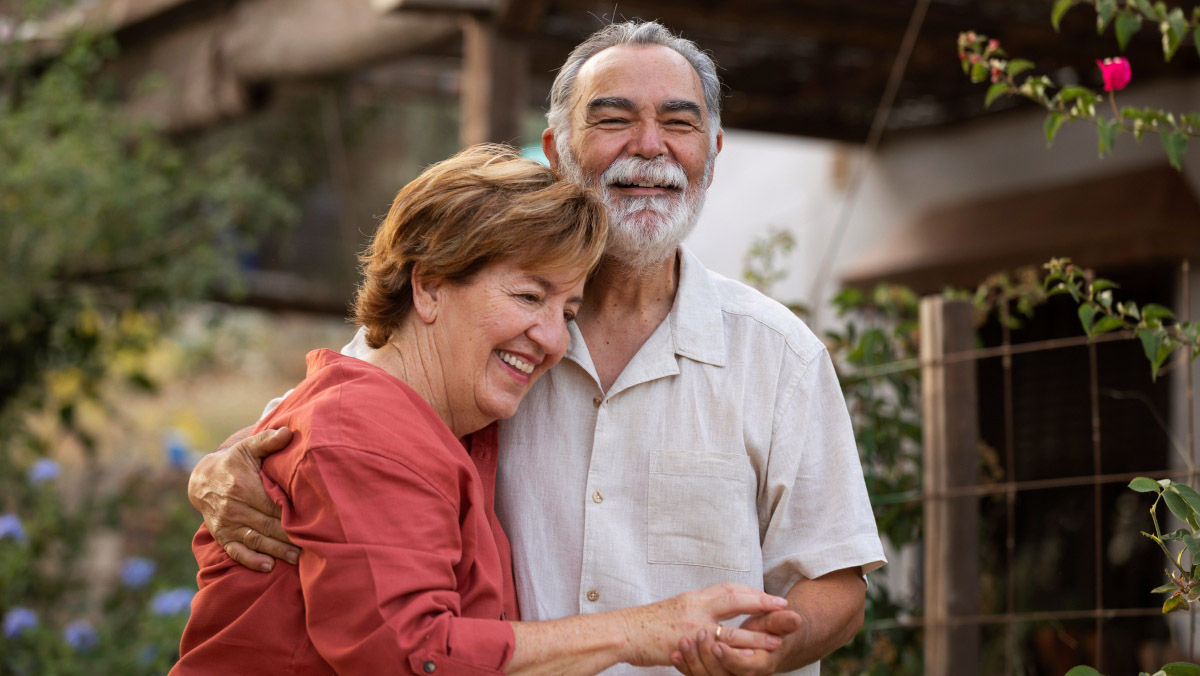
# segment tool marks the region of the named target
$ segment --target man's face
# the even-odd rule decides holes
[[[718,130],[713,143],[701,82],[691,65],[675,51],[661,46],[618,46],[604,50],[586,62],[576,78],[568,133],[547,129],[542,143],[551,164],[567,178],[599,191],[604,197],[614,224],[608,254],[635,268],[648,267],[669,257],[695,224],[712,174],[712,165],[723,138]]]

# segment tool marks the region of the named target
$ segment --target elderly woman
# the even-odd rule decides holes
[[[603,205],[587,191],[500,147],[482,145],[432,167],[400,192],[367,253],[355,311],[373,351],[362,361],[321,349],[308,355],[308,377],[258,428],[289,427],[294,435],[289,447],[265,460],[261,475],[292,541],[303,548],[298,567],[278,566],[264,575],[234,563],[203,526],[194,538],[200,585],[173,674],[435,674],[593,674],[619,662],[666,665],[679,640],[732,616],[780,610],[786,602],[749,588],[721,585],[642,607],[539,623],[518,622],[507,540],[493,512],[496,448],[477,435],[472,449],[457,440],[513,413],[533,382],[562,358],[568,346],[567,324],[579,308],[585,279],[602,255],[607,227]],[[778,639],[740,629],[727,632],[725,640],[736,647],[773,649]]]

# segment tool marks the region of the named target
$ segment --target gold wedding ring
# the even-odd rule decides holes
[[[252,531],[252,527],[247,527],[247,529],[243,535],[242,541],[243,540],[244,545],[248,546],[247,538]]]
[[[715,631],[715,638],[716,642],[721,640],[722,625],[718,624]]]

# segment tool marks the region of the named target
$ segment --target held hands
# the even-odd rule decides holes
[[[777,616],[774,625],[787,624],[789,619],[799,626],[799,616],[786,609],[787,601],[743,585],[726,583],[682,594],[659,603],[628,609],[628,633],[632,653],[626,661],[636,666],[664,665],[672,664],[689,676],[710,676],[706,671],[685,672],[686,660],[675,647],[684,645],[679,637],[703,636],[710,653],[714,647],[712,640],[719,622],[740,615]],[[782,645],[780,638],[765,630],[769,628],[765,623],[760,626],[735,628],[721,627],[720,646],[727,653],[743,652],[771,654]],[[723,674],[728,672],[715,671],[711,674]]]
[[[263,487],[259,472],[263,458],[287,446],[293,436],[287,427],[276,430],[268,430],[242,440],[228,449],[212,453],[201,459],[191,475],[188,492],[191,503],[202,515],[209,531],[231,558],[247,568],[265,572],[272,570],[275,558],[285,559],[294,564],[298,560],[299,549],[292,545],[282,527],[280,519],[281,511],[270,499]]]
[[[789,610],[777,610],[749,617],[739,628],[721,627],[719,637],[712,631],[702,631],[693,638],[686,636],[679,641],[679,649],[671,654],[672,665],[685,676],[764,676],[779,672],[783,658],[789,653],[792,641],[801,640],[803,620],[796,612]],[[766,650],[742,645],[731,638],[739,636],[741,632],[763,632],[776,638],[778,649]]]

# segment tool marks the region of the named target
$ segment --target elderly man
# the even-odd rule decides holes
[[[850,423],[829,356],[820,341],[786,309],[743,285],[709,272],[681,243],[697,220],[722,142],[719,82],[711,58],[654,22],[610,24],[574,49],[556,78],[542,144],[549,161],[564,177],[599,190],[611,211],[614,230],[606,260],[588,288],[565,360],[534,386],[515,417],[500,424],[497,511],[512,541],[516,580],[523,620],[543,620],[646,603],[709,584],[732,580],[786,596],[802,620],[798,626],[776,614],[747,618],[744,624],[783,636],[783,649],[773,652],[732,650],[720,642],[717,630],[682,639],[675,667],[687,674],[818,673],[818,660],[850,639],[862,623],[866,574],[885,562],[862,479]],[[247,566],[269,568],[273,561],[250,548],[281,557],[295,554],[276,524],[262,513],[273,509],[252,485],[257,458],[286,443],[287,433],[243,440],[231,452],[209,456],[193,476],[191,496],[230,555]],[[345,350],[353,355],[362,343],[360,334]]]

